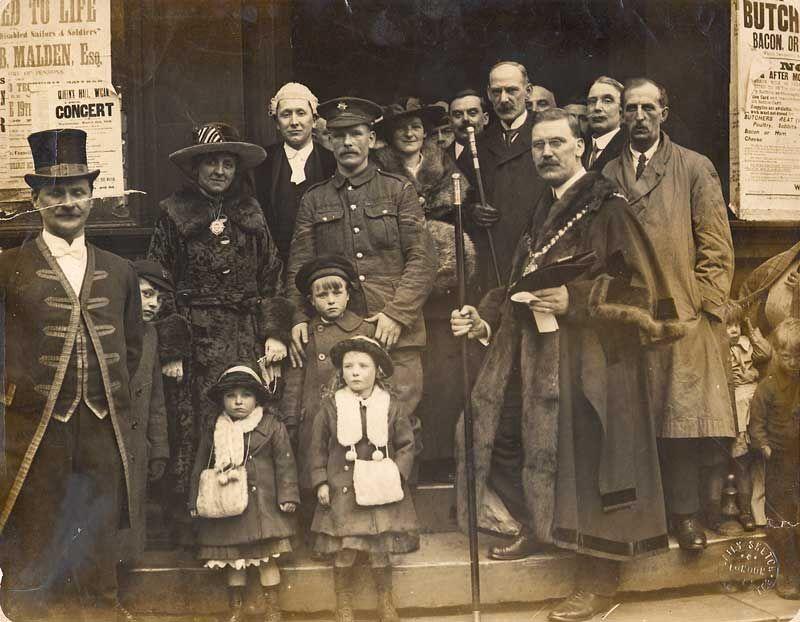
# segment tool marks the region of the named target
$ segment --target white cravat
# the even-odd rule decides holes
[[[84,235],[75,238],[71,244],[43,229],[42,236],[45,244],[68,280],[75,294],[79,297],[87,265],[87,252]]]
[[[296,184],[302,184],[306,179],[305,170],[305,165],[313,149],[313,141],[309,140],[307,144],[298,150],[284,142],[284,150],[289,164],[292,171],[291,179],[291,183]]]

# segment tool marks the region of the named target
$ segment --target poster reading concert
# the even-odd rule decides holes
[[[737,215],[744,220],[797,220],[800,216],[800,142],[796,139],[800,128],[800,0],[780,0],[776,2],[764,2],[752,0],[736,0],[735,7],[736,16],[732,16],[731,123],[731,204]]]
[[[78,127],[88,132],[89,167],[103,161],[104,176],[95,190],[95,197],[122,195],[122,166],[119,101],[111,87],[110,0],[0,0],[0,203],[24,201],[30,197],[22,176],[34,168],[26,138],[32,132],[59,127]]]

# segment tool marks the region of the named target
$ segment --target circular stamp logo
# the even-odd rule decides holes
[[[774,588],[779,566],[778,559],[774,552],[764,540],[759,538],[735,539],[727,543],[718,566],[722,586],[727,591],[754,591],[761,593]]]

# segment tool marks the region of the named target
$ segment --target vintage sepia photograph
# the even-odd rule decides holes
[[[0,622],[575,622],[756,622],[800,620],[800,0],[0,0]]]

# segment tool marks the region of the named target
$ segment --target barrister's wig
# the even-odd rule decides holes
[[[394,370],[392,361],[389,355],[379,343],[378,341],[369,337],[359,335],[349,339],[346,339],[334,345],[330,352],[331,359],[335,367],[340,370],[342,369],[342,363],[345,353],[354,351],[366,353],[372,358],[378,368],[383,374],[384,377],[390,377]]]

